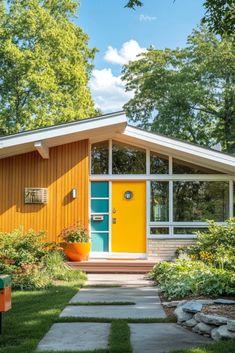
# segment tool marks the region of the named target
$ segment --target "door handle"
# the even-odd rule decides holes
[[[112,223],[115,224],[116,224],[116,218],[112,218]]]

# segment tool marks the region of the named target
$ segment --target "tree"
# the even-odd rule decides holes
[[[206,12],[202,20],[203,23],[208,25],[208,28],[213,32],[222,36],[225,35],[229,35],[234,36],[235,30],[235,4],[234,0],[205,0],[204,5]],[[139,0],[129,0],[125,7],[129,8],[134,9],[139,6],[143,6],[144,2]],[[177,0],[171,0],[174,2]]]
[[[14,133],[23,130],[93,116],[95,111],[90,92],[87,86],[92,66],[91,61],[94,57],[95,49],[89,49],[87,45],[88,37],[83,31],[71,21],[77,10],[78,4],[77,0],[9,0],[7,4],[1,0],[0,15],[0,134]]]
[[[221,40],[203,27],[200,31],[195,31],[189,36],[186,48],[173,50],[167,49],[163,50],[151,49],[146,53],[142,54],[139,59],[126,65],[123,70],[123,79],[126,83],[126,91],[134,91],[134,97],[124,107],[128,116],[140,126],[206,146],[211,146],[220,141],[224,151],[235,153],[235,49],[231,41],[225,39]]]

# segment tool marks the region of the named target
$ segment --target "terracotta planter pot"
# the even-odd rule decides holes
[[[91,243],[67,243],[64,249],[64,252],[68,259],[72,261],[79,261],[88,260],[90,249],[91,251]]]

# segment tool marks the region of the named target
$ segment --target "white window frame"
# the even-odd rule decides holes
[[[164,152],[153,149],[145,148],[141,145],[131,143],[130,145],[134,147],[138,147],[145,151],[146,155],[146,174],[112,174],[112,149],[113,139],[108,139],[109,143],[109,174],[97,175],[89,173],[90,175],[90,181],[109,181],[110,191],[111,193],[111,182],[121,180],[133,181],[138,180],[146,181],[146,227],[147,239],[192,239],[196,238],[196,235],[189,234],[175,235],[173,233],[173,227],[196,228],[203,228],[208,226],[208,222],[173,222],[173,181],[191,181],[195,180],[206,181],[229,181],[229,218],[235,216],[233,212],[234,196],[234,188],[233,184],[235,180],[235,176],[227,174],[173,174],[173,156],[168,153],[164,154]],[[151,181],[169,181],[169,222],[150,222]],[[150,173],[150,151],[162,154],[169,158],[169,174],[162,174],[154,175]],[[161,234],[158,235],[150,234],[150,227],[169,227],[169,235]],[[112,214],[110,213],[110,245],[111,243],[111,218]],[[115,138],[115,142],[125,143],[127,142]],[[90,147],[90,172],[91,170],[91,145]],[[216,223],[226,225],[226,222],[218,222]],[[183,159],[176,156],[174,157],[183,161]],[[110,211],[111,213],[111,201],[110,203]]]

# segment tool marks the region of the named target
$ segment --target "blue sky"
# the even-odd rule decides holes
[[[204,13],[203,4],[203,0],[157,0],[144,0],[144,6],[134,11],[123,7],[127,1],[123,0],[81,0],[80,8],[76,22],[90,36],[89,46],[99,49],[94,62],[95,66],[90,83],[92,94],[96,104],[104,113],[121,110],[124,103],[133,95],[125,92],[124,85],[120,77],[122,65],[130,60],[135,60],[137,54],[145,51],[149,46],[153,46],[159,49],[181,47],[185,46],[187,37],[191,32],[199,23]]]

